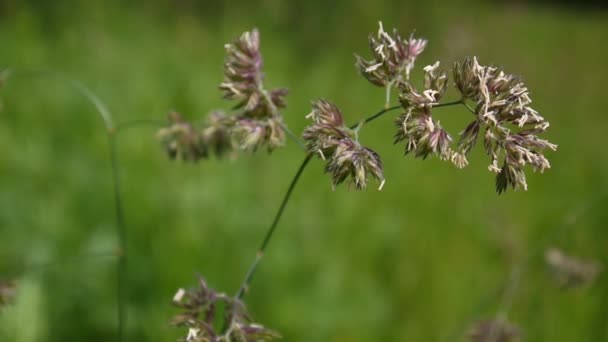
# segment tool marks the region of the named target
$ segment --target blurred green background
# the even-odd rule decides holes
[[[439,60],[447,66],[460,57],[477,55],[482,63],[503,65],[508,72],[524,75],[536,108],[553,124],[544,137],[559,145],[557,153],[547,153],[553,168],[543,175],[528,172],[530,190],[497,196],[480,147],[473,153],[470,166],[462,171],[438,160],[421,161],[402,157],[402,146],[392,146],[393,126],[390,116],[363,128],[360,139],[382,155],[387,181],[383,191],[353,192],[342,186],[333,192],[320,160],[313,161],[300,183],[253,282],[247,303],[256,320],[283,333],[285,341],[463,341],[472,322],[506,312],[528,341],[608,341],[608,278],[605,273],[586,289],[572,292],[557,288],[548,275],[542,256],[549,245],[608,266],[608,161],[604,138],[608,129],[606,83],[608,76],[608,11],[600,6],[566,7],[547,2],[329,1],[36,1],[0,1],[0,68],[54,70],[84,82],[110,107],[117,122],[132,119],[164,119],[167,112],[175,109],[194,121],[213,109],[229,107],[217,87],[222,80],[223,44],[252,27],[260,28],[268,86],[291,89],[284,120],[297,134],[305,127],[311,99],[326,97],[337,104],[352,123],[382,108],[385,93],[356,74],[353,52],[369,57],[367,34],[377,30],[377,22],[430,39],[413,75],[419,80],[421,67]],[[102,122],[86,100],[63,83],[44,77],[13,77],[0,91],[0,279],[16,279],[20,288],[14,305],[0,310],[0,341],[107,341],[116,340],[115,253],[117,243],[109,153]],[[234,294],[303,155],[293,143],[269,155],[264,153],[221,162],[210,160],[195,164],[169,162],[155,139],[154,126],[132,128],[119,136],[120,173],[128,233],[128,341],[173,341],[185,332],[168,326],[169,319],[178,312],[169,303],[177,287],[195,286],[197,272],[203,275],[212,287]],[[470,119],[461,108],[444,108],[437,113],[443,124],[456,133]],[[512,289],[512,301],[502,295],[504,288]],[[457,98],[452,90],[444,99]]]

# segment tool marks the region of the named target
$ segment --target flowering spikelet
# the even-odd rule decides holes
[[[456,148],[452,148],[452,138],[432,116],[432,108],[438,105],[447,88],[447,72],[438,71],[439,62],[424,68],[424,90],[420,92],[408,82],[400,82],[400,102],[405,111],[396,120],[398,130],[395,136],[395,143],[406,141],[405,154],[413,152],[416,157],[425,158],[432,154],[438,155],[441,159],[450,161],[460,169],[468,165],[467,156],[476,144],[479,136],[483,131],[483,143],[486,154],[491,157],[491,163],[488,169],[496,174],[496,191],[502,194],[508,187],[528,189],[524,169],[526,165],[532,166],[533,170],[542,172],[551,166],[542,152],[546,149],[556,150],[557,146],[537,136],[549,127],[549,123],[529,106],[532,102],[527,89],[519,77],[509,74],[496,67],[480,65],[476,58],[467,58],[461,62],[456,62],[453,68],[454,84],[461,94],[461,101],[456,103],[476,102],[475,119],[469,123],[461,133]],[[501,166],[498,159],[502,159]]]
[[[169,126],[158,131],[157,136],[165,148],[170,158],[173,159],[179,158],[183,161],[197,161],[208,156],[208,152],[207,147],[201,136],[190,123],[186,122],[178,112],[171,112],[168,116]]]
[[[429,107],[436,105],[443,96],[447,88],[448,79],[447,72],[438,70],[440,62],[437,62],[433,65],[429,65],[424,68],[424,89],[420,94],[409,82],[401,82],[399,85],[401,89],[400,100],[404,108]]]
[[[336,127],[343,127],[344,125],[343,117],[341,111],[333,104],[327,101],[323,100],[313,101],[313,108],[310,114],[305,117],[312,120],[316,124],[325,124],[330,125]]]
[[[573,288],[580,287],[592,283],[600,272],[602,267],[598,262],[582,260],[576,257],[567,255],[562,251],[556,248],[549,248],[545,254],[545,260],[558,286],[564,288]]]
[[[207,118],[207,122],[202,130],[197,130],[192,124],[184,120],[180,114],[176,112],[172,112],[168,114],[169,126],[161,129],[157,132],[157,137],[162,143],[171,159],[179,158],[183,161],[197,161],[201,159],[207,159],[212,152],[218,159],[224,156],[233,150],[231,134],[235,123],[235,118],[228,116],[221,112],[213,112]]]
[[[256,107],[259,100],[259,95],[258,90],[261,85],[263,78],[262,70],[263,63],[261,54],[259,50],[260,46],[260,36],[256,28],[250,32],[245,32],[237,39],[233,43],[225,45],[227,55],[224,66],[224,82],[220,85],[220,89],[224,92],[224,98],[240,101],[239,107],[244,106],[250,108]]]
[[[370,60],[366,60],[358,55],[355,55],[356,59],[356,66],[364,77],[374,84],[383,87],[393,85],[400,81],[409,79],[410,73],[419,54],[422,53],[427,44],[427,40],[414,38],[412,33],[408,39],[403,39],[395,28],[392,35],[385,32],[381,21],[379,24],[379,29],[376,37],[370,34],[369,38],[369,42],[374,58]]]
[[[224,81],[219,88],[224,91],[224,98],[239,101],[235,108],[240,110],[233,132],[233,138],[238,148],[255,152],[260,146],[266,145],[269,152],[285,144],[285,133],[283,127],[283,120],[278,109],[286,106],[284,98],[289,91],[283,88],[267,91],[263,86],[262,57],[260,51],[260,39],[258,30],[254,29],[250,32],[245,32],[234,42],[226,45],[227,56],[224,66]]]
[[[307,117],[313,121],[313,124],[305,128],[303,134],[303,138],[306,143],[306,148],[309,153],[318,153],[321,158],[325,159],[332,156],[341,140],[349,138],[351,133],[349,129],[344,126],[342,114],[338,108],[333,104],[324,100],[317,100],[312,103],[313,107],[312,111]]]
[[[0,280],[0,307],[13,303],[16,296],[16,283],[12,280]]]
[[[208,157],[210,150],[219,158],[234,150],[256,151],[265,146],[269,152],[285,144],[285,126],[279,109],[286,106],[285,100],[288,90],[281,88],[268,91],[263,87],[262,57],[260,51],[260,33],[255,29],[249,32],[245,32],[233,42],[225,45],[227,54],[224,65],[224,80],[219,87],[223,92],[226,99],[237,101],[235,115],[228,116],[221,112],[212,112],[208,117],[206,123],[200,132],[195,130],[191,125],[179,117],[170,118],[170,126],[159,131],[158,135],[172,159],[179,155],[182,160],[197,160]]]
[[[202,139],[208,150],[214,153],[217,158],[220,158],[232,151],[231,132],[235,124],[235,120],[234,117],[228,116],[222,112],[218,111],[211,113],[207,118],[207,122],[201,133]]]
[[[358,189],[364,189],[367,185],[367,180],[369,176],[373,177],[381,182],[380,188],[382,188],[384,179],[380,157],[376,152],[368,148],[362,146],[356,141],[347,138],[340,141],[332,157],[326,167],[325,171],[331,174],[334,187],[342,183],[349,177],[352,184]]]
[[[263,81],[264,75],[262,71],[263,62],[260,50],[260,36],[257,28],[249,32],[245,32],[237,39],[233,43],[225,45],[227,55],[224,67],[224,82],[220,84],[220,88],[224,93],[224,98],[239,101],[235,108],[242,108],[244,116],[252,118],[260,118],[271,117],[279,115],[277,108],[285,107],[285,102],[284,98],[287,94],[287,89],[276,89],[268,92],[263,87]]]
[[[515,342],[520,341],[520,330],[515,326],[503,320],[498,319],[494,320],[487,320],[475,322],[473,326],[469,330],[468,335],[471,342]]]
[[[242,118],[237,120],[233,129],[233,136],[234,142],[239,149],[250,151],[255,151],[262,146],[265,145],[270,152],[274,149],[283,145],[285,138],[285,133],[278,119],[274,118],[259,120],[246,118]]]
[[[437,72],[439,61],[433,65],[425,67],[424,90],[420,93],[411,84],[402,82],[400,86],[401,91],[400,102],[405,111],[396,120],[397,131],[394,142],[406,141],[405,154],[414,153],[415,157],[426,158],[432,154],[436,154],[443,160],[450,160],[454,157],[458,160],[457,165],[466,165],[466,159],[463,161],[461,156],[455,156],[450,146],[452,140],[450,136],[432,116],[431,108],[438,103],[444,94],[447,86],[447,72]]]
[[[477,120],[472,121],[474,122],[469,123],[465,129],[460,133],[460,138],[458,142],[458,148],[464,155],[468,155],[475,145],[478,137],[481,124],[481,122]]]
[[[453,67],[454,83],[461,93],[463,100],[470,100],[476,103],[475,113],[476,117],[461,133],[457,148],[466,156],[473,148],[480,132],[484,131],[484,145],[485,151],[491,158],[490,171],[497,173],[496,180],[496,189],[498,193],[502,193],[509,187],[527,189],[526,177],[523,169],[525,165],[531,165],[534,171],[542,172],[550,167],[550,163],[541,152],[546,149],[556,150],[558,146],[537,137],[549,127],[549,123],[535,110],[529,106],[532,102],[527,88],[518,76],[507,74],[500,68],[480,65],[475,57],[465,59],[461,62],[456,62]],[[502,155],[502,162],[499,166],[499,159]]]
[[[317,154],[324,160],[329,159],[324,171],[332,175],[332,183],[334,187],[342,183],[350,177],[350,182],[357,189],[364,189],[367,185],[367,181],[370,176],[381,182],[380,190],[384,183],[383,169],[379,155],[371,149],[364,147],[354,138],[355,132],[344,125],[342,114],[334,104],[324,100],[313,101],[313,110],[307,117],[314,122],[304,130],[303,135],[308,153]]]
[[[259,324],[253,323],[243,302],[209,288],[204,279],[200,278],[198,288],[190,290],[178,289],[173,299],[173,303],[184,311],[172,319],[171,324],[175,326],[184,327],[188,329],[186,336],[180,341],[191,342],[250,341],[270,341],[281,337],[278,333],[268,329]],[[216,323],[218,311],[224,313],[224,326],[227,327],[226,331],[216,331]]]
[[[400,115],[397,119],[396,123],[399,129],[395,136],[395,143],[406,141],[405,154],[414,153],[415,157],[425,159],[431,154],[436,154],[443,160],[450,158],[451,154],[450,144],[452,139],[447,132],[441,127],[439,123],[432,118],[429,110],[417,108],[413,110],[409,113]]]

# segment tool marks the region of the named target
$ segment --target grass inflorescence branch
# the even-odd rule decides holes
[[[285,194],[277,212],[257,252],[253,262],[249,268],[244,279],[235,296],[236,298],[241,299],[247,291],[256,269],[266,250],[268,244],[273,235],[275,230],[290,199],[293,191],[297,184],[303,172],[310,161],[313,155],[309,153],[301,164],[293,178]],[[380,111],[366,118],[362,121],[365,123],[369,123],[379,118],[385,114],[401,108],[400,104],[380,110]],[[464,102],[458,101],[442,103],[435,106],[437,108],[462,104]],[[351,129],[357,129],[361,124],[355,124],[350,126]]]
[[[365,189],[370,179],[378,181],[380,191],[385,184],[382,159],[378,153],[361,143],[359,133],[363,126],[393,111],[402,110],[394,119],[396,130],[393,143],[403,143],[404,153],[422,159],[434,157],[450,162],[460,169],[468,166],[467,156],[479,140],[483,140],[483,150],[491,160],[488,170],[496,174],[496,192],[501,193],[510,188],[528,190],[524,167],[530,165],[533,170],[542,172],[551,167],[544,150],[556,150],[557,146],[538,136],[549,128],[549,123],[532,107],[528,89],[518,76],[506,73],[499,67],[481,65],[475,56],[456,61],[451,69],[454,81],[448,82],[448,71],[440,68],[440,62],[423,67],[423,86],[416,86],[411,78],[418,57],[426,48],[428,40],[411,35],[406,39],[395,29],[389,34],[380,22],[377,34],[369,36],[372,57],[368,59],[357,55],[355,65],[361,75],[373,85],[383,88],[386,99],[383,109],[351,126],[346,125],[341,110],[328,100],[314,100],[308,118],[312,121],[303,131],[302,140],[288,128],[281,113],[286,106],[287,88],[265,88],[259,31],[255,29],[245,32],[226,47],[223,82],[219,86],[224,98],[234,102],[230,110],[210,112],[202,125],[191,124],[178,112],[170,112],[168,122],[148,119],[126,121],[116,124],[107,106],[89,89],[79,82],[51,72],[3,70],[0,75],[2,85],[12,74],[34,77],[47,77],[63,81],[85,97],[95,108],[104,125],[108,140],[113,187],[116,234],[118,238],[116,279],[118,341],[126,340],[128,266],[127,261],[128,235],[122,201],[117,141],[118,133],[136,126],[165,126],[156,133],[170,158],[194,162],[214,156],[219,158],[244,152],[254,153],[264,149],[270,152],[285,145],[287,137],[304,150],[305,156],[291,182],[243,280],[233,297],[214,291],[201,279],[196,290],[179,289],[172,301],[185,311],[173,320],[174,324],[189,328],[185,341],[272,340],[280,335],[254,322],[242,301],[300,179],[307,166],[315,156],[325,162],[325,173],[330,174],[332,189],[344,183],[357,190]],[[436,108],[460,105],[475,116],[460,133],[457,142],[433,115]],[[552,262],[567,264],[569,272],[575,272],[580,263],[561,254],[552,253]],[[214,329],[217,302],[226,305],[224,328],[219,332]],[[450,84],[460,93],[459,101],[441,102]],[[479,331],[496,331],[496,326],[481,326]],[[389,106],[396,91],[400,105]],[[510,293],[505,302],[512,301]],[[590,269],[584,265],[578,268]]]
[[[279,110],[286,107],[287,90],[282,88],[268,90],[263,87],[262,57],[260,51],[260,35],[256,29],[245,32],[233,42],[225,46],[227,54],[224,66],[224,81],[219,85],[226,99],[238,102],[232,115],[213,111],[202,128],[190,123],[176,113],[170,114],[170,124],[157,133],[170,157],[190,161],[205,159],[213,152],[217,156],[245,151],[254,152],[265,146],[269,152],[284,145],[285,135],[304,148],[306,156],[293,178],[244,278],[232,301],[244,309],[241,300],[247,292],[254,275],[304,170],[315,155],[325,163],[325,173],[330,174],[332,189],[344,183],[357,190],[365,189],[371,179],[378,181],[380,191],[385,184],[382,159],[378,153],[361,143],[359,132],[363,126],[393,111],[402,110],[394,119],[396,130],[392,138],[395,144],[403,143],[404,154],[423,159],[434,157],[447,161],[460,169],[468,166],[468,156],[479,140],[483,140],[483,150],[491,160],[488,170],[496,174],[495,189],[500,194],[509,188],[527,190],[527,184],[524,167],[528,165],[535,171],[543,172],[551,166],[543,153],[544,149],[556,150],[557,146],[539,137],[550,125],[532,106],[528,90],[519,76],[506,73],[499,67],[481,65],[476,57],[459,60],[451,68],[453,80],[449,82],[448,71],[441,68],[439,62],[423,67],[423,86],[415,85],[411,78],[417,58],[426,48],[428,40],[411,35],[404,39],[395,28],[390,34],[380,24],[377,34],[369,37],[371,60],[355,54],[356,67],[361,75],[372,84],[384,89],[386,100],[383,109],[352,126],[346,126],[341,109],[330,101],[322,99],[312,101],[312,111],[306,117],[312,121],[302,132],[303,145],[285,124]],[[180,320],[180,324],[189,328],[186,340],[208,339],[231,340],[240,331],[238,309],[229,310],[224,327],[219,335],[191,315],[189,320]],[[443,127],[435,115],[434,109],[460,105],[474,117],[459,134],[458,141]],[[460,98],[454,101],[441,102],[450,84],[459,92]],[[398,93],[399,105],[390,106],[394,92]],[[202,300],[199,307],[210,305],[209,301]]]

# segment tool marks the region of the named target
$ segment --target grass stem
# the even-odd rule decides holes
[[[82,83],[76,80],[70,78],[60,73],[43,70],[27,70],[5,69],[0,72],[0,82],[5,83],[8,79],[14,75],[24,77],[47,78],[60,81],[75,90],[90,102],[103,122],[108,140],[115,207],[115,219],[116,231],[118,239],[117,256],[118,257],[117,268],[116,293],[117,297],[117,323],[118,327],[117,338],[119,342],[125,341],[125,332],[127,323],[126,300],[127,270],[127,230],[125,222],[122,202],[116,139],[117,127],[114,123],[113,118],[110,111],[100,98],[95,95],[91,90]]]
[[[313,154],[307,154],[293,178],[282,200],[278,210],[257,252],[254,260],[250,266],[234,298],[240,299],[245,295],[253,278],[255,272],[277,227],[279,222],[295,188],[304,170],[312,158]],[[368,123],[375,120],[388,112],[401,108],[401,106],[399,105],[394,106],[383,109],[361,121],[364,123]],[[443,104],[444,106],[461,103],[461,101],[450,103]],[[349,128],[356,129],[361,123],[357,123]]]

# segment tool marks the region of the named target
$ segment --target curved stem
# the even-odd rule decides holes
[[[460,100],[448,102],[442,103],[440,103],[436,105],[432,106],[432,108],[437,108],[444,107],[461,104],[465,104],[461,98]]]
[[[401,108],[401,106],[399,105],[394,105],[396,106],[389,107],[382,110],[373,115],[370,116],[363,120],[363,123],[368,123],[375,120],[376,119],[391,111]],[[360,122],[349,127],[351,129],[356,129],[360,124]]]
[[[117,271],[117,278],[116,291],[118,306],[117,310],[118,320],[118,341],[125,341],[125,331],[127,323],[126,301],[127,269],[127,231],[125,223],[124,213],[122,204],[121,189],[119,177],[118,154],[116,142],[116,135],[112,132],[108,132],[108,141],[110,148],[110,154],[113,183],[115,210],[116,228],[119,241]]]
[[[293,178],[285,194],[278,210],[257,252],[254,261],[249,268],[243,281],[235,297],[240,300],[244,295],[251,281],[259,262],[263,256],[266,248],[275,230],[289,200],[293,191],[306,167],[312,158],[312,154],[307,154],[307,155],[301,164]]]
[[[21,76],[38,77],[43,77],[58,80],[68,85],[85,97],[95,108],[97,112],[103,121],[107,131],[113,130],[114,125],[111,113],[105,104],[87,87],[82,83],[76,80],[70,78],[60,73],[43,70],[23,70],[5,69],[0,74],[0,79],[3,83],[14,74]]]
[[[382,110],[371,116],[366,118],[363,122],[364,123],[368,123],[375,120],[380,117],[387,113],[397,109],[402,108],[402,106],[400,105],[394,105],[396,106],[389,107]],[[466,106],[470,109],[463,101],[464,100],[457,100],[455,101],[447,102],[438,104],[433,106],[432,108],[438,108],[462,104]],[[351,129],[355,129],[362,123],[358,123],[349,127]]]
[[[301,164],[293,178],[285,194],[277,212],[257,252],[254,260],[250,266],[240,287],[235,296],[237,299],[241,299],[246,293],[251,282],[256,269],[276,229],[293,191],[306,167],[312,158],[313,154],[307,154],[304,160]],[[402,107],[399,105],[383,109],[377,113],[370,116],[361,122],[368,123],[391,111],[392,111]],[[349,128],[354,129],[361,124],[357,123]]]
[[[125,330],[127,322],[126,302],[127,264],[126,254],[127,236],[127,229],[125,223],[122,203],[117,151],[116,140],[116,128],[110,111],[100,98],[95,95],[91,90],[82,83],[78,81],[67,77],[60,73],[50,71],[38,70],[19,70],[7,69],[0,72],[0,81],[3,83],[14,74],[33,77],[44,77],[61,81],[74,89],[88,100],[93,106],[104,123],[106,133],[108,140],[111,167],[115,207],[115,220],[119,246],[117,252],[118,259],[117,268],[117,280],[116,287],[117,299],[118,341],[125,341]]]
[[[472,114],[476,114],[476,113],[475,109],[471,108],[466,102],[462,102],[463,106],[467,108]]]

